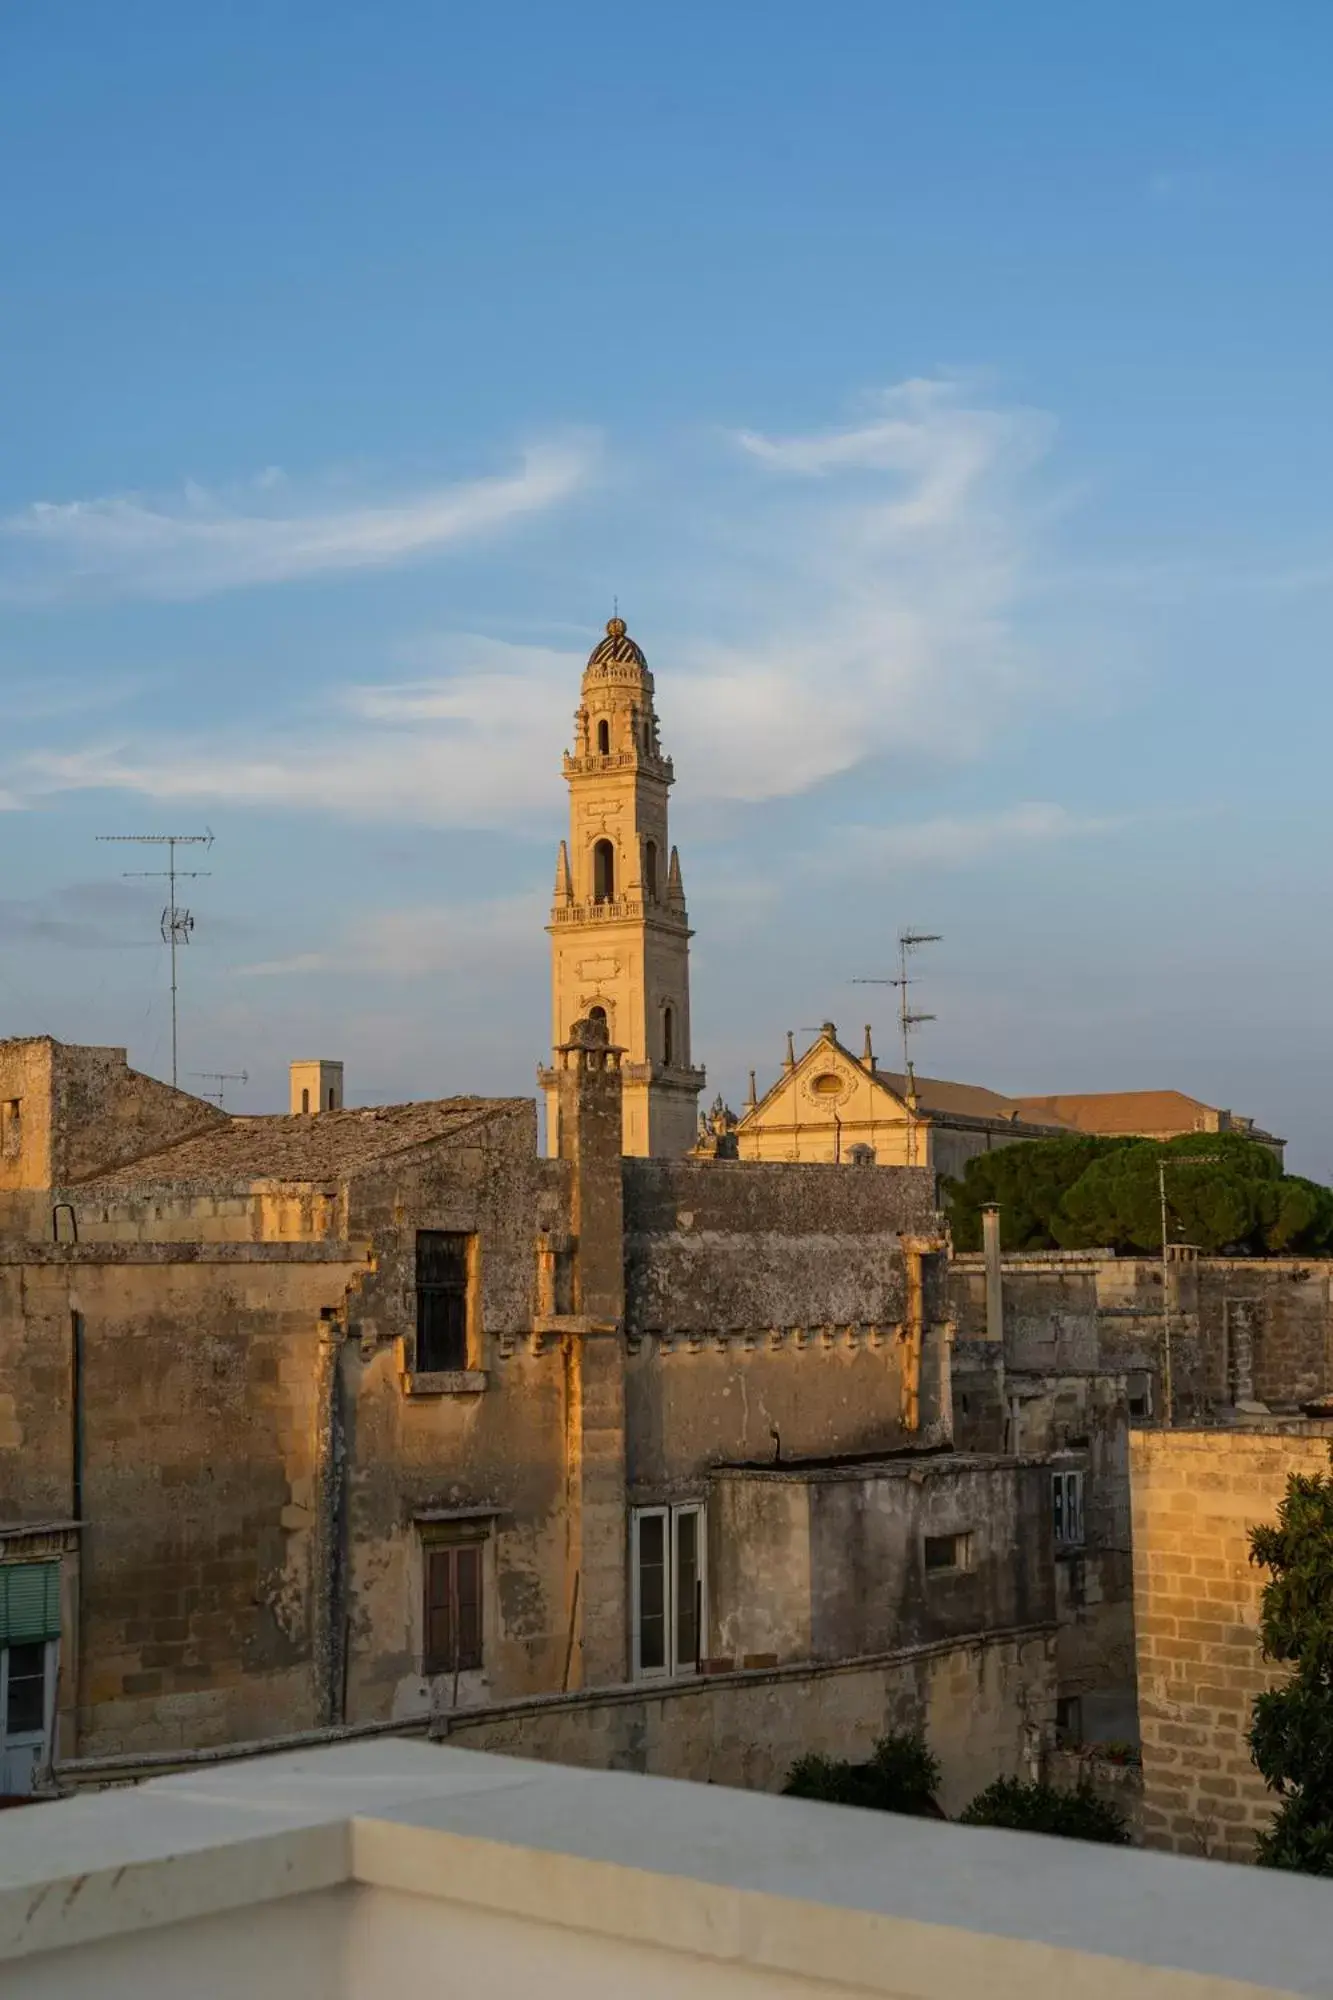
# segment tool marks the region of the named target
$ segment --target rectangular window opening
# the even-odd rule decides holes
[[[944,1535],[926,1536],[923,1543],[924,1565],[927,1572],[934,1573],[965,1570],[969,1567],[970,1551],[970,1534],[960,1532]]]
[[[428,1675],[473,1671],[483,1665],[483,1543],[478,1540],[450,1545],[425,1545],[423,1556],[425,1600],[423,1672]]]
[[[1129,1415],[1132,1419],[1151,1421],[1153,1414],[1152,1377],[1149,1371],[1132,1371],[1127,1382]]]
[[[1084,1541],[1084,1473],[1079,1470],[1055,1471],[1052,1475],[1052,1524],[1056,1547],[1080,1547]]]
[[[0,1101],[0,1155],[12,1159],[20,1156],[22,1141],[22,1102],[21,1097]]]
[[[470,1276],[472,1239],[468,1234],[425,1230],[416,1232],[416,1371],[420,1373],[456,1372],[468,1369]]]
[[[633,1672],[636,1677],[673,1677],[696,1672],[706,1643],[706,1549],[702,1503],[636,1509],[632,1518],[632,1564]]]

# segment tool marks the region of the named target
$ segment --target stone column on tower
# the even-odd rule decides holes
[[[567,1043],[574,1023],[588,1018],[605,1026],[611,1043],[623,1049],[623,1152],[643,1156],[684,1156],[694,1143],[704,1071],[691,1064],[688,961],[690,935],[679,859],[668,833],[668,790],[673,781],[672,763],[661,751],[652,677],[643,653],[616,616],[587,661],[575,720],[574,749],[563,758],[570,799],[569,838],[559,849],[549,935],[552,939],[552,1045],[557,1050]],[[543,1070],[549,1154],[558,1154],[560,1109],[555,1070]]]

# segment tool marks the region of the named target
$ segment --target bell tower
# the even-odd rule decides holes
[[[586,663],[572,747],[562,763],[570,797],[570,838],[559,847],[549,934],[552,939],[553,1048],[565,1046],[576,1021],[604,1022],[611,1044],[623,1051],[623,1153],[644,1156],[684,1156],[695,1142],[698,1099],[705,1071],[691,1066],[688,963],[689,930],[678,855],[668,838],[668,790],[673,781],[672,763],[661,751],[652,676],[623,619],[614,617]],[[553,1069],[540,1074],[546,1097],[548,1153],[559,1152],[559,1094]]]

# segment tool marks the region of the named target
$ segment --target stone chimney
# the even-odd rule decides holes
[[[344,1105],[344,1066],[341,1061],[316,1059],[292,1062],[290,1066],[290,1111],[292,1115],[316,1115],[323,1112],[340,1111]]]
[[[575,1021],[568,1041],[556,1049],[556,1071],[559,1157],[569,1160],[572,1168],[570,1225],[574,1238],[574,1311],[581,1316],[618,1325],[624,1314],[621,1048],[611,1046],[606,1025],[600,1018]]]
[[[564,1419],[565,1627],[568,1637],[564,1688],[616,1684],[624,1678],[628,1644],[623,1235],[622,1050],[611,1045],[604,1019],[576,1020],[565,1043],[556,1048],[555,1097],[558,1119],[558,1154],[570,1167],[570,1228],[574,1239],[573,1314],[565,1332]]]

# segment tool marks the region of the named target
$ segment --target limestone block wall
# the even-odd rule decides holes
[[[1266,1574],[1248,1561],[1248,1528],[1274,1518],[1290,1472],[1327,1472],[1332,1424],[1299,1422],[1241,1430],[1135,1430],[1131,1435],[1135,1619],[1144,1786],[1143,1824],[1148,1844],[1240,1862],[1251,1858],[1255,1833],[1267,1825],[1275,1804],[1254,1767],[1245,1740],[1253,1697],[1277,1678],[1261,1657],[1257,1611]]]
[[[62,1650],[59,1707],[76,1718],[80,1754],[222,1742],[311,1725],[317,1720],[315,1636],[321,1430],[319,1346],[323,1312],[338,1308],[358,1266],[308,1249],[220,1246],[186,1261],[165,1246],[118,1251],[49,1248],[0,1267],[0,1413],[0,1506],[11,1521],[81,1520],[79,1644]],[[82,1324],[79,1426],[74,1426],[74,1314]]]

